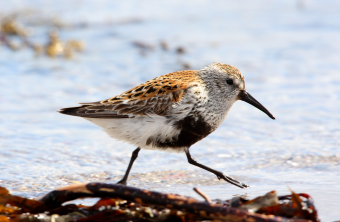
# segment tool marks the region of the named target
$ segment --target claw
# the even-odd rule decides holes
[[[215,175],[219,178],[217,179],[223,179],[227,182],[239,187],[243,189],[244,188],[250,187],[248,185],[240,182],[231,177],[228,176],[223,173],[219,173],[222,175]]]
[[[126,180],[121,180],[116,183],[118,184],[125,185],[126,187],[127,183]]]

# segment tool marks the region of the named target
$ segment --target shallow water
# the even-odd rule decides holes
[[[288,186],[296,192],[308,193],[313,197],[322,221],[340,220],[340,215],[337,211],[340,197],[340,113],[340,18],[338,1],[272,1],[266,0],[254,2],[249,0],[241,1],[160,1],[106,1],[81,3],[77,1],[31,1],[0,1],[2,14],[30,8],[47,17],[57,15],[67,24],[88,24],[60,30],[61,37],[67,39],[83,39],[86,43],[86,51],[70,60],[41,57],[36,59],[30,50],[16,52],[0,47],[0,111],[1,115],[0,140],[0,184],[10,189],[12,193],[31,197],[35,197],[58,187],[74,183],[94,181],[115,182],[123,175],[134,147],[111,139],[96,126],[80,118],[62,115],[56,112],[59,108],[74,106],[79,102],[90,102],[109,98],[151,78],[170,72],[184,69],[183,64],[189,64],[191,69],[200,69],[213,62],[227,63],[238,67],[245,77],[247,90],[277,117],[275,122],[253,107],[241,101],[235,104],[223,125],[208,137],[191,148],[192,156],[202,163],[223,171],[252,186],[244,191],[217,179],[212,175],[188,164],[184,155],[142,150],[132,170],[130,185],[193,196],[199,198],[191,189],[195,186],[199,187],[212,198],[228,199],[235,195],[247,195],[251,197],[262,195],[271,190],[277,190],[279,195],[289,194]],[[42,34],[48,32],[47,26],[37,25],[31,38],[37,42],[47,41]],[[134,45],[135,40],[152,46],[154,50],[143,52]],[[169,51],[162,51],[159,41],[165,41],[169,47]],[[184,47],[186,53],[179,55],[175,52],[177,47]]]

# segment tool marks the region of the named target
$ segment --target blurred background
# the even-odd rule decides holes
[[[116,182],[123,176],[134,147],[110,138],[98,127],[80,118],[63,115],[56,112],[59,108],[76,106],[80,102],[92,102],[109,98],[154,77],[171,72],[186,69],[200,69],[214,62],[226,63],[237,67],[245,76],[247,90],[276,117],[275,122],[255,108],[241,101],[235,104],[223,125],[208,137],[191,148],[192,156],[202,163],[222,171],[253,187],[243,190],[216,179],[214,175],[188,164],[185,155],[142,150],[132,169],[129,185],[165,192],[179,193],[199,198],[191,189],[197,186],[212,198],[228,199],[236,195],[244,195],[252,198],[275,189],[281,195],[289,193],[288,186],[296,192],[308,193],[313,197],[322,220],[329,221],[339,219],[338,204],[340,191],[340,2],[335,0],[268,0],[162,1],[152,0],[110,1],[106,0],[96,1],[63,0],[55,1],[23,0],[0,1],[1,42],[0,47],[0,186],[6,186],[14,194],[35,197],[61,186],[92,181]]]

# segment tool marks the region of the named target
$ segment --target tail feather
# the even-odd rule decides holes
[[[77,107],[61,108],[63,109],[58,110],[58,112],[63,114],[75,116],[90,118],[108,118],[106,119],[113,118],[131,118],[127,115],[119,115],[116,111],[112,111],[112,107],[102,107],[104,106],[98,107],[98,104],[93,103],[95,104],[91,105],[84,105]],[[98,108],[100,109],[96,109],[96,107]]]

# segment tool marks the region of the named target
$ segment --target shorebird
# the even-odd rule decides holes
[[[106,133],[115,139],[127,142],[138,147],[133,152],[127,169],[123,178],[117,183],[126,185],[130,170],[141,149],[153,149],[167,151],[184,152],[189,163],[215,174],[218,178],[244,189],[249,186],[221,172],[199,163],[192,158],[189,149],[192,145],[201,140],[218,128],[223,122],[232,106],[238,100],[245,101],[267,114],[270,118],[275,119],[273,115],[245,90],[245,84],[244,77],[238,69],[230,65],[219,63],[214,63],[200,70],[191,70],[174,72],[154,78],[119,95],[98,102],[82,103],[80,107],[63,108],[58,111],[64,114],[82,117],[103,128]]]

